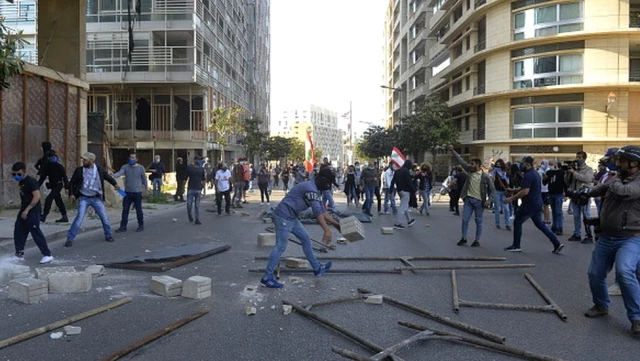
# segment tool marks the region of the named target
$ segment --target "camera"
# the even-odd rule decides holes
[[[566,191],[565,196],[570,198],[573,202],[581,206],[586,206],[590,197],[589,196],[589,187],[585,187],[578,190],[572,190]]]
[[[592,238],[590,227],[593,226],[593,235],[595,236],[595,240],[597,241],[602,231],[600,223],[600,219],[599,217],[595,218],[585,218],[587,217],[583,218],[583,222],[587,235],[588,238]]]
[[[574,160],[570,160],[572,161],[566,161],[562,162],[565,164],[561,165],[561,169],[564,171],[568,171],[570,169],[577,170],[579,167],[578,162]]]

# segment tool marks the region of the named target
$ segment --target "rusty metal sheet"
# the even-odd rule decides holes
[[[64,129],[65,121],[66,86],[65,84],[59,83],[53,83],[50,85],[51,119],[52,129]],[[57,138],[62,140],[64,138]]]
[[[46,83],[41,77],[26,77],[27,81],[27,121],[29,126],[36,125],[46,125]]]
[[[2,103],[2,116],[3,124],[22,124],[23,114],[22,94],[23,84],[21,77],[14,77],[11,81],[11,87],[7,90],[3,90]],[[9,141],[13,139],[3,135],[4,140]]]

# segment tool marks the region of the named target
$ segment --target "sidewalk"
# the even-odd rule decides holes
[[[15,221],[18,213],[18,209],[3,211],[0,217],[0,255],[5,254],[14,254],[13,234]],[[54,223],[60,217],[56,207],[54,207],[46,223],[40,225],[48,243],[64,239],[72,223]],[[160,215],[179,207],[183,207],[186,203],[181,203],[173,202],[165,204],[156,204],[143,202],[143,211],[146,217]],[[101,220],[94,214],[96,213],[90,207],[78,233],[80,234],[102,228]],[[113,232],[118,228],[121,217],[122,209],[120,204],[120,207],[108,207],[107,210]],[[136,214],[135,209],[129,213],[129,223],[137,224]],[[77,212],[75,208],[68,210],[69,221],[73,222]],[[26,248],[36,247],[29,235],[27,242]]]

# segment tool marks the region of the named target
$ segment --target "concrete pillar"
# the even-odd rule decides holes
[[[66,74],[71,74],[82,80],[86,80],[86,0],[47,0],[37,2],[38,10],[38,64]]]

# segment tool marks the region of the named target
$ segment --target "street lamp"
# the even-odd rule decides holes
[[[385,89],[389,89],[395,91],[403,91],[403,89],[401,88],[396,88],[383,85],[380,86],[380,87]]]

